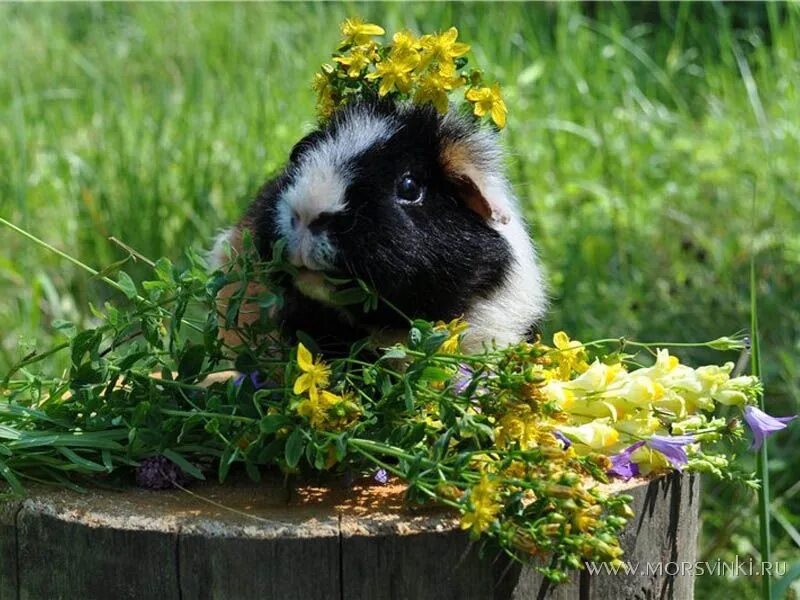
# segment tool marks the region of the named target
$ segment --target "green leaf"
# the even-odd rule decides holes
[[[76,328],[73,322],[57,319],[52,322],[53,328],[70,338],[74,337],[76,333]]]
[[[257,456],[257,462],[260,464],[264,464],[271,463],[275,457],[277,457],[285,447],[285,440],[281,438],[276,438],[262,449]]]
[[[164,257],[157,260],[153,268],[158,278],[165,283],[171,283],[172,281],[173,266],[170,260]]]
[[[247,473],[249,478],[253,481],[257,483],[261,481],[261,474],[258,466],[250,462],[245,462],[245,469]]]
[[[108,265],[91,277],[97,279],[101,279],[105,277],[109,277],[119,270],[127,263],[132,259],[132,255],[128,254],[125,258]]]
[[[772,593],[772,600],[781,600],[788,597],[787,594],[792,583],[797,580],[800,580],[800,560],[791,564],[785,571],[785,575],[776,581],[775,582]]]
[[[426,366],[423,370],[421,376],[422,379],[435,382],[448,381],[452,376],[452,372],[440,367],[434,366]]]
[[[188,344],[184,350],[178,366],[178,379],[184,382],[195,378],[202,369],[205,357],[205,346],[198,344]]]
[[[191,463],[180,454],[170,449],[166,449],[162,451],[162,455],[164,456],[174,463],[185,472],[195,478],[201,480],[205,480],[203,473],[199,470],[197,466]]]
[[[19,495],[25,495],[25,489],[12,470],[2,461],[0,461],[0,474],[7,482],[15,493]]]
[[[219,483],[224,483],[231,467],[238,457],[240,452],[239,447],[231,448],[230,446],[225,448],[219,463],[218,474]]]
[[[395,346],[385,351],[382,357],[384,359],[404,359],[407,355],[406,351],[403,347],[399,346]]]
[[[113,471],[113,463],[111,454],[109,450],[105,449],[101,451],[101,459],[106,470],[109,473]]]
[[[406,410],[409,412],[414,412],[414,394],[410,383],[408,379],[404,379],[404,397]]]
[[[437,351],[444,341],[445,341],[450,337],[450,333],[447,331],[441,331],[432,334],[432,335],[423,341],[422,348],[423,352],[427,355],[432,355]]]
[[[302,429],[295,428],[287,439],[285,450],[285,459],[288,466],[293,469],[299,464],[299,461],[304,451],[305,441]]]
[[[345,458],[347,451],[347,442],[343,434],[335,438],[335,454],[337,461],[341,462]]]
[[[259,360],[249,349],[239,353],[236,357],[234,364],[234,368],[239,372],[245,374],[249,374],[258,370],[259,368]]]
[[[86,353],[92,354],[96,352],[102,339],[100,332],[94,329],[89,329],[79,333],[71,340],[71,358],[73,366],[78,367],[82,362],[83,358]]]
[[[330,302],[335,305],[344,306],[356,304],[363,302],[368,296],[361,288],[349,288],[348,289],[340,290],[332,293],[329,298]]]
[[[92,472],[105,472],[107,471],[106,467],[82,457],[72,450],[66,447],[62,447],[57,450],[72,463]]]
[[[123,271],[119,271],[118,276],[117,282],[120,287],[121,291],[130,299],[135,299],[138,295],[137,289],[135,284],[131,278],[127,273]]]
[[[10,427],[5,425],[0,424],[0,439],[15,440],[20,439],[22,433],[16,429]]]
[[[285,415],[277,414],[270,414],[261,419],[259,424],[261,432],[265,434],[269,434],[273,433],[285,425],[291,423],[291,419]]]
[[[314,460],[313,464],[315,469],[319,470],[323,470],[327,459],[327,451],[323,448],[317,447],[313,450],[315,450]]]

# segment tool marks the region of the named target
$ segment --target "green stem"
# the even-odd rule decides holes
[[[222,413],[216,413],[198,410],[186,411],[171,409],[162,409],[164,408],[158,410],[165,415],[173,416],[186,417],[201,416],[211,418],[217,418],[244,422],[254,424],[258,422],[258,419],[238,415],[234,415]]]
[[[104,275],[100,275],[100,271],[95,269],[28,232],[22,229],[0,216],[0,224],[4,225],[19,234],[43,248],[68,261],[89,273],[93,276],[98,278],[121,293],[126,294],[125,289],[117,282]],[[138,294],[134,297],[139,301],[157,307],[152,302]],[[196,331],[201,332],[203,329],[182,319],[183,323]]]
[[[384,469],[407,481],[407,476],[399,469],[385,463],[362,448],[357,444],[352,444],[353,441],[357,442],[366,440],[348,440],[348,444],[354,447],[357,452],[375,464]],[[438,502],[442,503],[456,509],[462,508],[458,503],[447,498],[442,497],[422,481],[417,480],[413,483],[422,490],[427,495]]]
[[[31,241],[86,271],[94,276],[98,276],[100,272],[57,248],[26,231],[18,227],[0,216],[0,224],[2,224]],[[116,282],[105,276],[101,276],[100,279],[120,292],[125,293],[123,288]],[[142,297],[138,299],[144,300]]]
[[[8,388],[11,377],[20,370],[27,366],[38,362],[62,350],[69,348],[71,342],[64,342],[44,352],[35,354],[27,358],[12,366],[4,378],[0,387],[6,389]]]
[[[771,563],[770,500],[770,487],[768,467],[768,440],[764,440],[756,458],[757,474],[761,482],[758,492],[758,505],[761,561]],[[760,379],[761,373],[760,344],[758,326],[755,261],[754,256],[751,251],[750,274],[751,336],[752,351],[751,356],[751,373]],[[764,600],[772,600],[772,581],[769,573],[763,573],[762,578],[762,596]],[[761,393],[759,397],[759,408],[765,412],[765,394]]]

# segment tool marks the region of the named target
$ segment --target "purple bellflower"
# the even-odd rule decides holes
[[[688,457],[685,448],[686,445],[696,441],[693,435],[685,435],[665,436],[653,435],[647,442],[648,447],[659,452],[664,455],[675,469],[679,471],[688,463]]]
[[[240,372],[234,379],[234,385],[238,387],[242,385],[246,378],[248,378],[256,390],[262,389],[268,387],[275,387],[269,380],[260,380],[258,371],[254,371],[248,375]]]
[[[762,411],[758,408],[752,405],[747,405],[744,409],[744,419],[753,433],[753,440],[750,447],[751,450],[758,450],[768,436],[782,429],[786,428],[788,423],[797,417],[797,415],[786,417],[774,417]]]
[[[619,453],[609,457],[613,466],[606,473],[627,480],[639,474],[639,466],[631,461],[631,454],[646,443],[643,441],[639,441],[630,446]]]
[[[552,432],[555,438],[561,442],[564,450],[568,449],[572,444],[571,440],[561,432],[557,430],[553,430]]]

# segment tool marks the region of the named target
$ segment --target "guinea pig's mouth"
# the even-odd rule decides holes
[[[328,280],[323,272],[309,269],[304,267],[299,267],[293,281],[295,288],[301,293],[309,298],[325,304],[332,304],[332,295],[336,290],[335,285]]]

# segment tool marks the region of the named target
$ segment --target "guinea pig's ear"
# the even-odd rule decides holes
[[[324,133],[318,130],[315,130],[308,134],[295,144],[295,145],[292,149],[289,160],[290,163],[297,163],[302,156],[304,154],[317,145],[321,139],[325,137]]]
[[[454,140],[448,144],[444,144],[441,151],[441,160],[446,176],[456,187],[460,198],[467,207],[487,221],[503,224],[510,222],[510,215],[505,205],[507,201],[505,181],[501,174],[492,172],[497,168],[492,161],[480,161],[471,150],[470,144]]]

